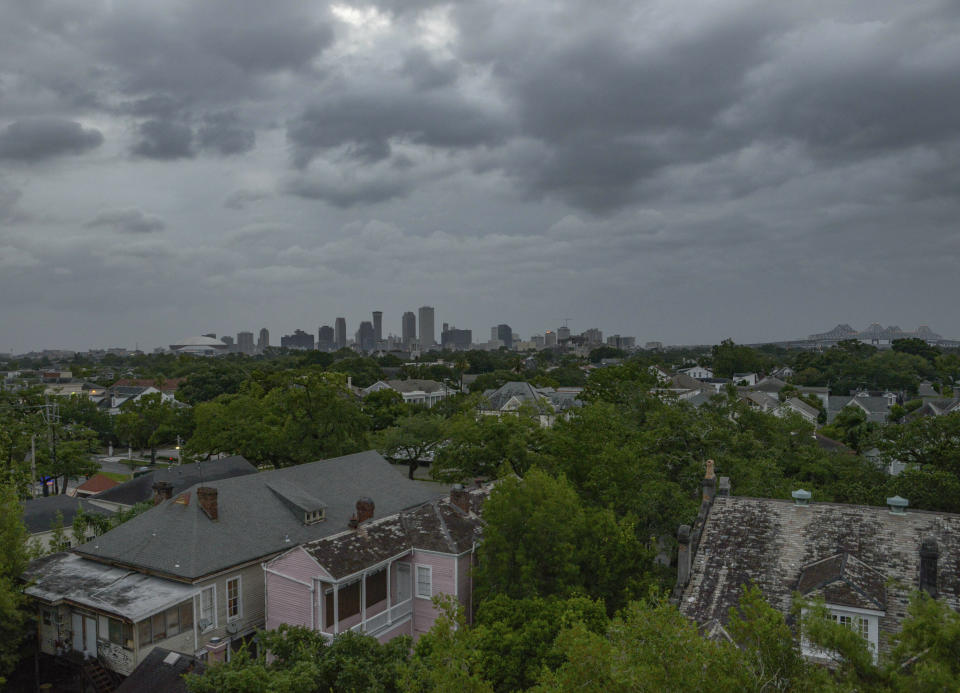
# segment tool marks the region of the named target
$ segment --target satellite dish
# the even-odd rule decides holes
[[[212,625],[212,621],[208,619],[200,619],[197,623],[198,628],[202,631],[206,630],[206,629]]]
[[[226,625],[225,629],[227,633],[232,634],[236,634],[239,629],[239,623],[235,622],[230,622]]]

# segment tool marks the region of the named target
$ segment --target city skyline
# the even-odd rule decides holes
[[[811,333],[839,323],[929,324],[945,335],[960,336],[960,319],[946,286],[960,264],[958,153],[960,149],[960,95],[955,87],[960,4],[932,0],[789,4],[742,0],[685,3],[491,2],[250,3],[144,0],[116,3],[63,0],[51,6],[8,2],[0,26],[0,349],[154,345],[208,331],[316,329],[338,315],[352,316],[351,336],[372,309],[394,330],[402,311],[437,304],[436,328],[446,319],[479,335],[504,322],[523,335],[556,328],[569,316],[580,330],[592,327],[670,343],[758,342]]]

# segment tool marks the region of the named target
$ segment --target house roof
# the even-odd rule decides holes
[[[466,512],[446,499],[430,502],[406,511],[362,525],[358,530],[311,542],[301,547],[335,579],[341,579],[411,549],[418,549],[457,555],[467,551],[481,538],[483,522],[475,512]],[[471,507],[479,509],[482,500],[490,493],[491,485],[471,491]]]
[[[814,419],[818,418],[819,414],[819,410],[796,397],[792,397],[787,399],[785,403],[789,408],[801,414]]]
[[[202,673],[206,666],[193,656],[159,647],[155,647],[150,652],[118,687],[115,693],[187,693],[187,687],[183,675],[190,673]]]
[[[816,431],[814,435],[817,444],[821,449],[834,452],[839,452],[849,454],[856,454],[855,451],[841,442],[828,437]]]
[[[443,383],[432,380],[424,379],[410,379],[406,380],[388,380],[384,382],[396,391],[403,393],[420,391],[430,393],[440,391],[446,389]]]
[[[759,381],[753,388],[760,391],[771,393],[779,393],[787,384],[786,382],[776,377],[768,376]]]
[[[94,494],[104,491],[119,485],[119,482],[101,473],[97,473],[85,481],[84,483],[77,487],[76,491]]]
[[[55,496],[33,498],[24,502],[24,522],[30,534],[35,534],[50,531],[58,512],[62,513],[64,526],[69,529],[78,510],[82,508],[84,513],[104,516],[113,514],[113,511],[94,505],[88,500],[64,495],[53,495]]]
[[[187,378],[171,378],[161,381],[154,379],[134,379],[126,378],[117,380],[111,387],[113,388],[122,387],[142,387],[140,388],[153,387],[164,392],[169,392],[177,390],[180,384],[184,382]]]
[[[500,410],[514,397],[524,402],[528,402],[539,406],[539,401],[544,395],[538,392],[530,383],[523,381],[510,381],[495,390],[485,392],[484,395],[487,402],[487,408],[494,410]]]
[[[193,580],[217,571],[274,554],[301,543],[339,533],[346,529],[358,498],[365,496],[375,500],[377,514],[392,514],[443,495],[448,488],[431,482],[412,481],[373,450],[333,459],[196,484],[91,542],[76,548],[76,552],[93,559],[107,561],[182,579]],[[197,489],[202,486],[215,488],[217,492],[218,520],[211,520],[197,502]],[[308,525],[298,508],[307,496],[325,503],[325,520]],[[290,488],[297,488],[297,494],[284,499],[284,491]]]
[[[960,515],[910,510],[903,515],[893,514],[885,507],[862,506],[814,502],[804,507],[785,500],[717,496],[702,522],[691,534],[701,533],[692,561],[691,576],[679,599],[681,612],[702,624],[714,619],[726,624],[730,607],[736,606],[744,586],[752,583],[759,587],[767,601],[786,614],[790,611],[793,591],[833,585],[824,598],[851,597],[850,590],[892,614],[905,613],[911,594],[919,587],[920,549],[925,539],[935,540],[939,549],[939,593],[955,609],[960,608]]]
[[[256,468],[241,456],[232,456],[224,458],[157,469],[95,495],[93,499],[130,506],[149,500],[153,497],[153,484],[160,481],[171,483],[175,494],[195,484],[202,482],[210,482],[232,477],[253,474],[257,472]]]
[[[191,598],[197,591],[194,586],[145,574],[120,567],[87,560],[76,554],[60,552],[32,561],[22,577],[29,583],[25,590],[27,594],[48,603],[67,601],[115,614],[136,622],[168,607]]]
[[[823,596],[827,603],[884,611],[886,607],[886,596],[885,577],[883,573],[873,568],[849,553],[841,552],[830,557],[808,564],[803,567],[795,589],[801,594],[808,597],[814,595]]]

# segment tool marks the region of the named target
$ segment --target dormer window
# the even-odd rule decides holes
[[[304,523],[307,525],[313,524],[325,520],[325,512],[323,509],[319,509],[320,510],[307,511],[304,516],[305,518]]]

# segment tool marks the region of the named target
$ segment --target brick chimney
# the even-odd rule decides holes
[[[709,503],[712,502],[716,492],[716,484],[717,482],[714,470],[714,460],[707,460],[706,465],[706,472],[702,484],[703,493],[702,500]]]
[[[224,640],[218,637],[213,637],[205,647],[208,654],[208,661],[213,662],[226,662],[226,653],[227,641]]]
[[[469,513],[471,510],[471,500],[470,493],[460,484],[455,484],[450,491],[450,502],[459,508],[465,513]]]
[[[374,516],[375,505],[373,500],[368,497],[361,497],[356,503],[356,511],[349,521],[349,527],[354,529],[364,522],[370,519]]]
[[[210,487],[199,487],[197,490],[197,497],[200,506],[208,517],[215,522],[218,518],[218,492],[216,488]]]
[[[154,493],[153,500],[153,504],[157,505],[162,502],[171,498],[173,488],[172,483],[163,481],[157,481],[152,486]]]

